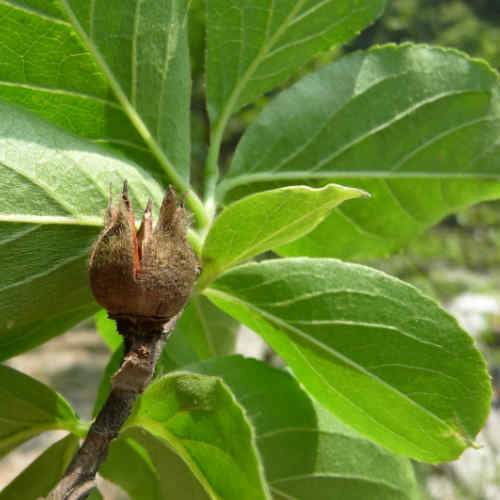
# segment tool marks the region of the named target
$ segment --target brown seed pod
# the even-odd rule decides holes
[[[89,262],[89,272],[91,288],[97,302],[106,309],[111,318],[128,320],[134,323],[144,321],[163,324],[180,312],[190,295],[195,281],[199,273],[199,267],[196,257],[186,240],[187,218],[183,205],[179,203],[175,191],[170,187],[167,191],[162,204],[157,225],[153,228],[151,199],[147,204],[141,225],[137,232],[128,191],[127,182],[125,181],[122,195],[117,207],[113,207],[110,201],[105,221],[105,228],[94,245]]]

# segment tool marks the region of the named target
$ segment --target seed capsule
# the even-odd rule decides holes
[[[111,318],[118,319],[126,319],[135,322],[142,320],[161,323],[165,323],[180,312],[190,295],[195,281],[199,273],[199,265],[193,252],[186,240],[187,218],[183,205],[179,203],[175,191],[170,186],[163,200],[157,225],[153,228],[151,199],[147,204],[140,228],[137,232],[126,180],[120,200],[116,208],[110,201],[105,220],[105,228],[94,245],[89,262],[89,272],[91,288],[97,302],[108,311]]]

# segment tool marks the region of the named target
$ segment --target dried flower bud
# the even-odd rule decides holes
[[[199,273],[199,266],[192,250],[186,240],[187,218],[183,205],[179,204],[175,192],[172,188],[168,189],[162,204],[157,225],[153,228],[151,199],[147,205],[139,231],[137,232],[126,181],[121,199],[117,207],[113,207],[110,202],[106,216],[105,227],[94,246],[89,263],[89,271],[91,288],[97,302],[106,309],[112,318],[131,320],[135,322],[142,320],[163,323],[174,317],[182,308],[189,297],[194,283]]]

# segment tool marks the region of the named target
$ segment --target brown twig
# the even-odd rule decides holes
[[[153,377],[155,366],[166,338],[175,326],[178,315],[164,326],[160,323],[148,320],[140,321],[129,319],[117,319],[118,330],[124,338],[125,350],[123,360],[120,367],[112,378],[112,389],[105,403],[91,427],[83,443],[70,464],[64,476],[56,487],[48,496],[46,500],[79,500],[87,498],[95,487],[95,476],[100,466],[106,458],[111,441],[116,437],[130,414],[134,403]]]
[[[157,224],[153,228],[152,207],[151,199],[147,204],[139,230],[136,229],[135,218],[128,192],[128,185],[125,180],[118,205],[109,204],[105,219],[105,227],[94,245],[89,262],[90,287],[96,300],[117,323],[118,332],[124,337],[125,350],[121,366],[112,378],[112,388],[108,398],[91,427],[83,443],[60,482],[48,496],[48,500],[78,500],[86,498],[95,486],[95,475],[106,457],[110,443],[118,434],[131,412],[135,401],[153,377],[155,366],[166,336],[173,330],[177,319],[191,294],[193,286],[200,270],[196,256],[186,240],[187,223],[188,219],[183,206],[172,187],[168,189],[161,206]]]

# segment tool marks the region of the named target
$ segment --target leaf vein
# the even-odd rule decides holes
[[[2,80],[4,81],[0,81],[0,86],[12,87],[30,90],[38,92],[43,92],[70,97],[74,97],[93,101],[122,111],[121,107],[117,103],[91,94],[86,94],[81,92],[58,88],[45,87],[39,85],[16,82],[11,82]]]

